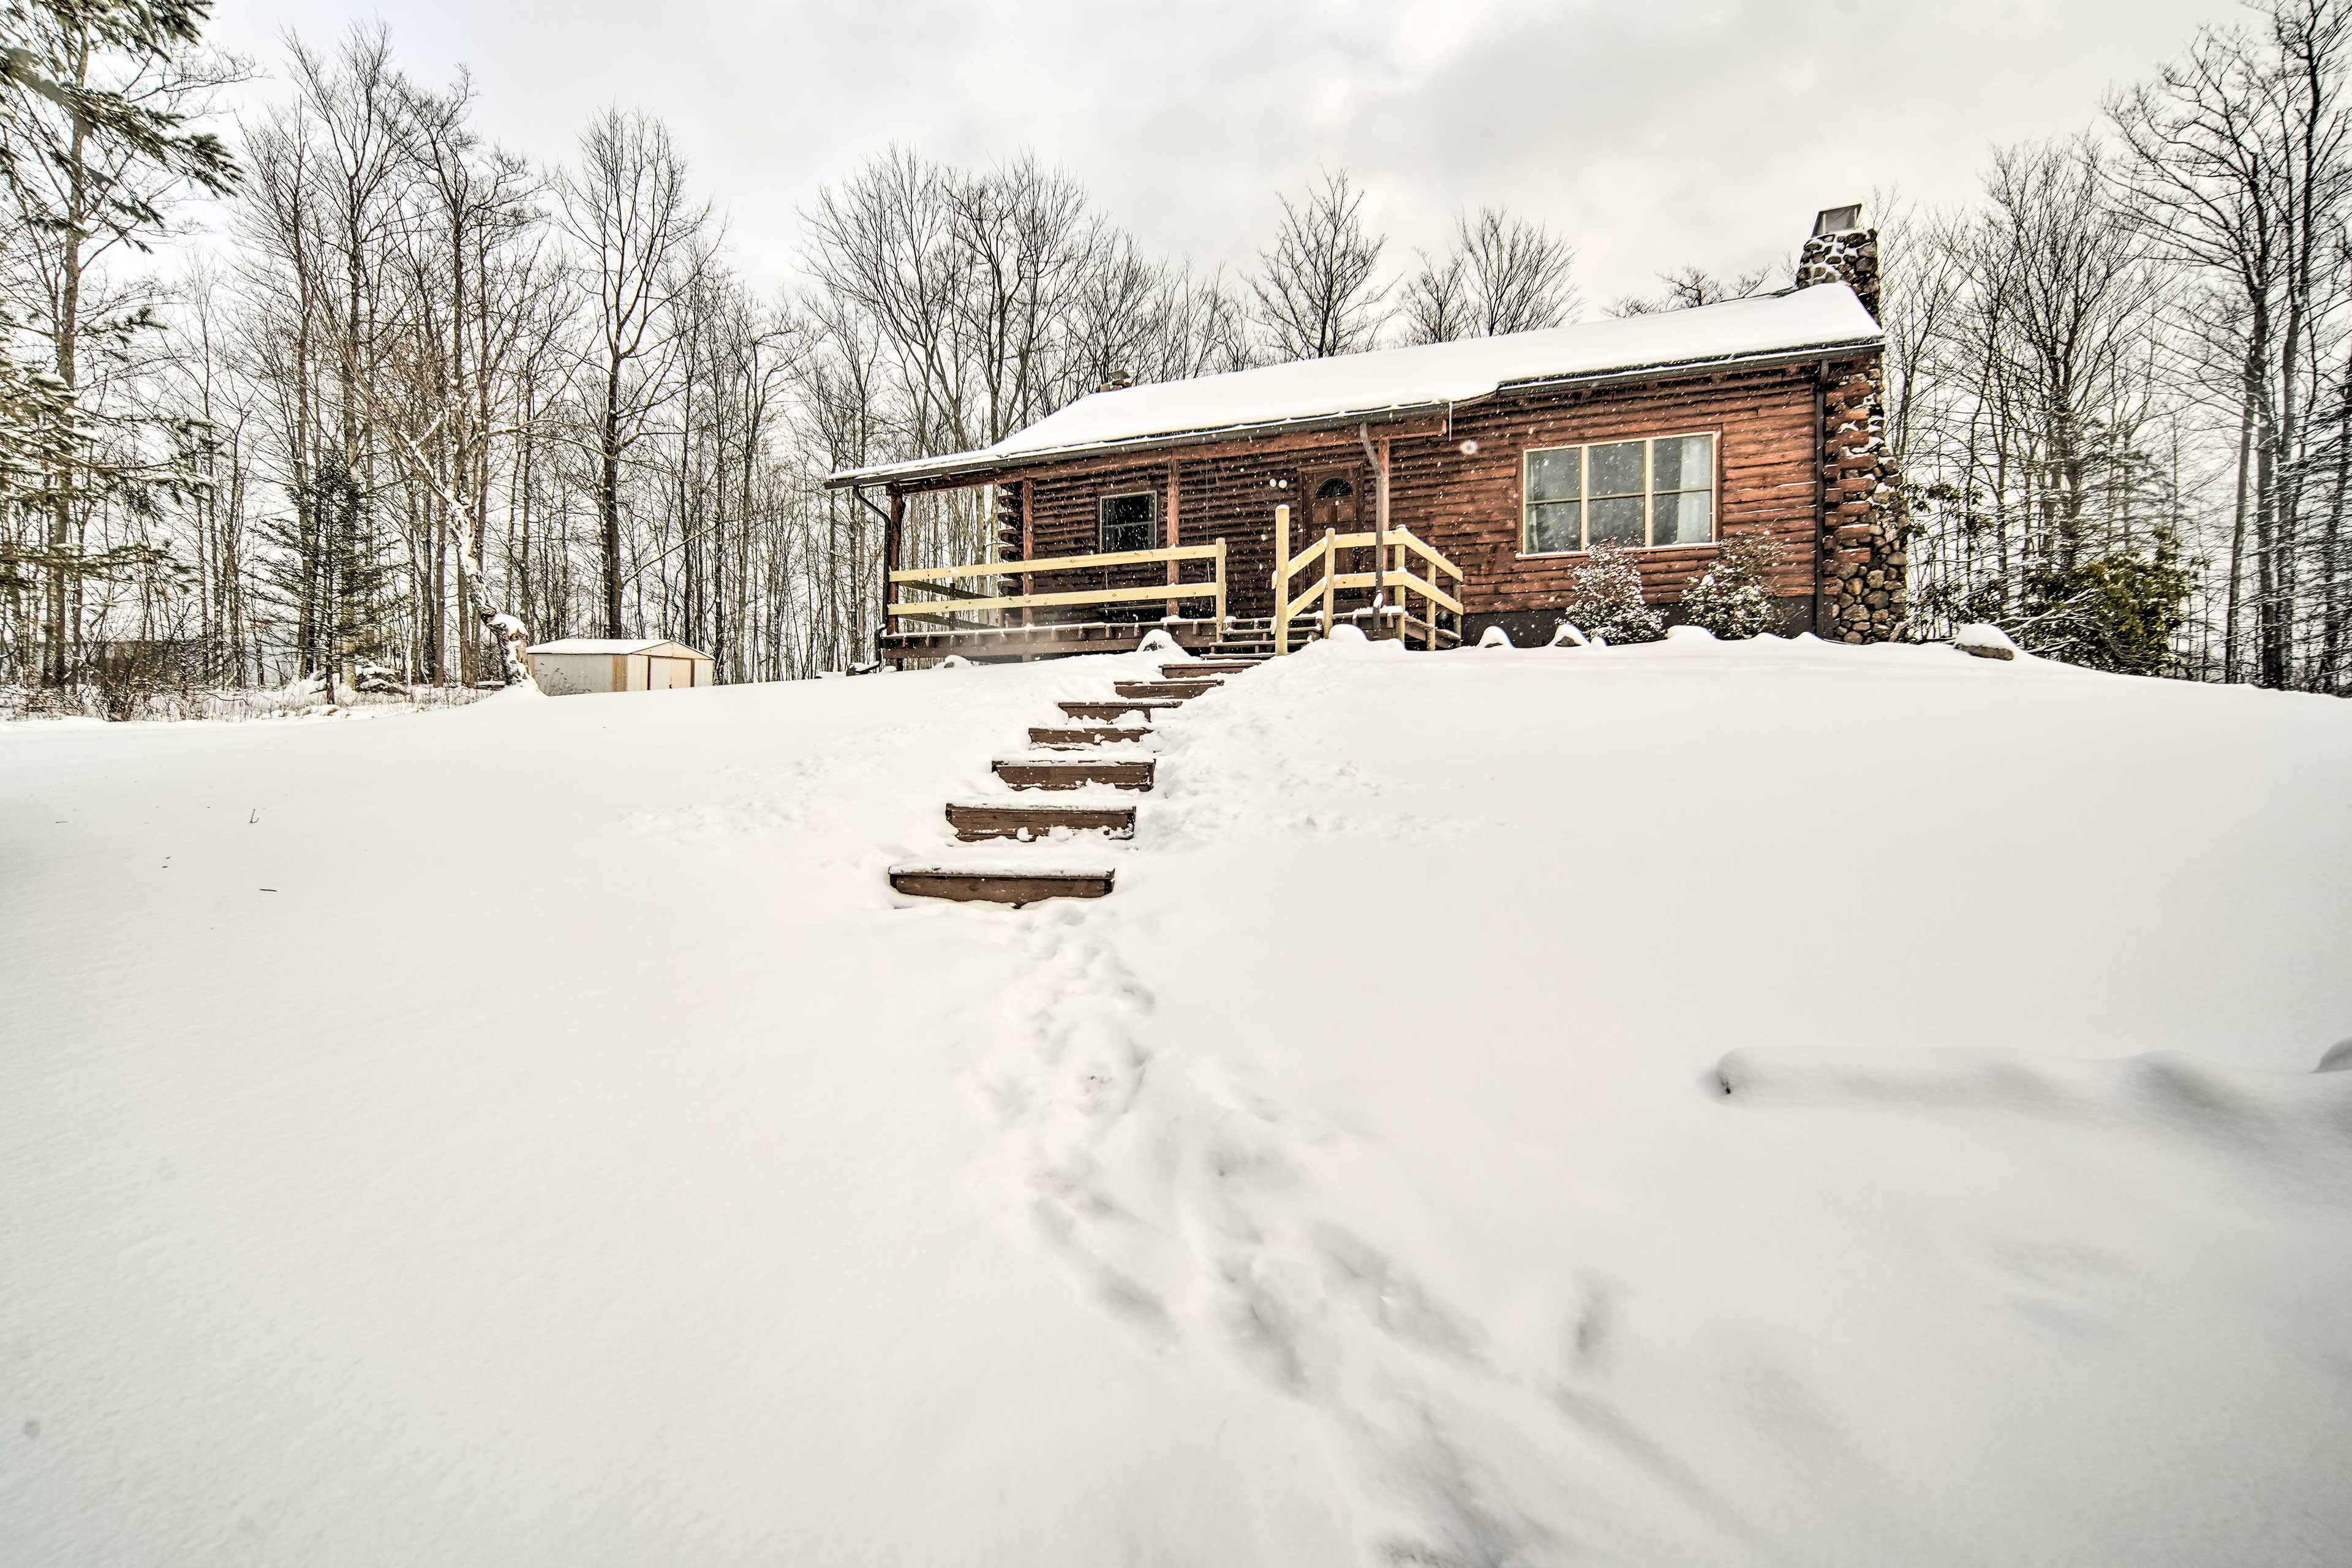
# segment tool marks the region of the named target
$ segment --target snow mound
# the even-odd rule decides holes
[[[1990,623],[1973,623],[1959,627],[1954,636],[1953,645],[1962,651],[1978,657],[2004,661],[2014,660],[2021,651],[2001,628]]]

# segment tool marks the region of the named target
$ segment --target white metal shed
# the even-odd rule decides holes
[[[554,695],[634,690],[656,690],[712,685],[716,668],[709,656],[668,639],[621,639],[574,637],[536,645],[525,650],[532,676],[543,691]]]

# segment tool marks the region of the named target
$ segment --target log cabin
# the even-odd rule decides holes
[[[1190,649],[1279,652],[1348,621],[1433,648],[1475,640],[1495,626],[1523,647],[1556,634],[1574,572],[1599,542],[1630,548],[1647,599],[1673,621],[1678,599],[1729,538],[1760,533],[1780,545],[1773,587],[1781,628],[1860,643],[1895,636],[1904,616],[1905,534],[1885,437],[1876,237],[1849,206],[1819,215],[1792,287],[1772,295],[1521,333],[1357,353],[1161,384],[1108,385],[988,447],[830,475],[886,518],[879,658],[1014,658],[1131,648],[1154,628]],[[909,566],[899,559],[908,499],[929,491],[982,489],[998,526],[994,561]]]

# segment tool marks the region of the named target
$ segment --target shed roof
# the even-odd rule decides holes
[[[676,647],[681,655],[699,658],[710,657],[667,638],[632,639],[572,637],[559,639],[530,647],[525,652],[535,655],[624,655],[646,652],[663,647]]]
[[[1689,374],[1753,360],[1877,347],[1885,341],[1880,326],[1844,283],[1829,283],[1771,295],[1695,308],[1473,340],[1362,353],[1093,394],[986,448],[835,473],[828,485],[875,484],[1003,469],[1097,450],[1176,445],[1191,440],[1402,416],[1536,386],[1655,371]]]

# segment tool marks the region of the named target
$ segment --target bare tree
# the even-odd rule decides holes
[[[1783,264],[1764,263],[1731,275],[1719,275],[1694,264],[1658,276],[1664,289],[1655,296],[1623,296],[1607,308],[1611,316],[1626,317],[1690,309],[1752,297],[1769,291],[1775,277],[1785,277],[1794,269]]]
[[[672,350],[667,313],[686,277],[681,266],[709,219],[709,207],[694,202],[687,188],[687,170],[665,127],[643,114],[614,109],[600,114],[582,134],[579,166],[558,178],[562,225],[577,250],[578,283],[587,296],[592,340],[586,358],[588,416],[595,464],[604,636],[623,636],[622,465],[662,398]]]
[[[1420,269],[1407,281],[1400,309],[1408,342],[1432,342],[1538,330],[1566,324],[1577,315],[1580,303],[1572,279],[1574,247],[1535,224],[1510,218],[1499,209],[1490,207],[1456,216],[1453,247],[1441,260],[1422,253]]]
[[[2235,403],[2237,460],[2226,552],[2221,678],[2240,677],[2242,603],[2251,565],[2255,679],[2266,685],[2288,685],[2294,677],[2297,582],[2326,524],[2312,528],[2322,439],[2334,426],[2315,423],[2347,289],[2340,261],[2352,183],[2352,117],[2344,96],[2347,49],[2352,49],[2352,6],[2344,0],[2271,0],[2255,26],[2205,27],[2179,61],[2109,103],[2109,120],[2125,150],[2116,172],[2116,205],[2141,226],[2159,257],[2196,276],[2216,310],[2199,323],[2205,364]],[[2322,560],[2324,616],[2341,634],[2346,611],[2340,561]]]
[[[1260,252],[1260,269],[1250,282],[1258,321],[1276,359],[1318,359],[1371,347],[1386,320],[1385,289],[1375,281],[1384,237],[1368,231],[1361,215],[1363,197],[1345,170],[1325,173],[1320,183],[1297,200],[1281,197],[1283,216],[1272,247]]]

